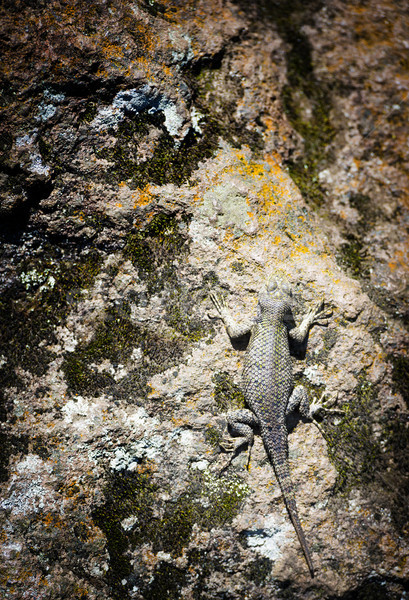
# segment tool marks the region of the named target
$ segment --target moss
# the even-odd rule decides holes
[[[76,258],[62,260],[58,264],[54,257],[31,259],[25,259],[18,268],[20,280],[6,290],[0,298],[0,354],[3,364],[0,370],[0,420],[5,421],[12,408],[7,395],[7,388],[22,386],[21,379],[16,373],[19,367],[38,375],[44,374],[52,357],[52,353],[43,342],[52,343],[54,327],[59,324],[70,309],[72,304],[81,296],[81,290],[90,286],[100,269],[101,257],[98,253],[93,251]],[[8,455],[25,450],[28,440],[5,436],[2,445],[3,450],[0,468],[2,479],[7,478]]]
[[[52,159],[53,155],[52,147],[50,143],[44,140],[44,138],[40,136],[38,139],[38,145],[40,153],[41,156],[43,160],[47,163]]]
[[[170,553],[174,556],[179,556],[189,541],[194,523],[203,529],[209,530],[215,527],[219,527],[232,520],[237,513],[245,496],[249,493],[248,488],[239,477],[226,477],[222,479],[205,472],[204,474],[193,475],[192,480],[185,492],[181,494],[175,503],[167,503],[164,509],[163,517],[155,522],[153,530],[149,535],[149,539],[152,543],[155,552],[162,550]]]
[[[359,225],[361,229],[365,231],[370,230],[373,226],[375,222],[378,215],[378,211],[375,207],[374,203],[370,197],[364,194],[358,193],[349,193],[349,201],[350,205],[358,211],[360,215],[360,221]]]
[[[373,303],[379,307],[393,319],[399,318],[402,325],[409,331],[409,305],[408,296],[404,290],[397,293],[395,297],[391,294],[389,290],[380,287],[376,288],[367,284],[364,289]]]
[[[82,109],[79,116],[79,120],[80,122],[89,123],[93,120],[96,115],[98,110],[98,106],[96,102],[92,101],[87,101],[85,105]]]
[[[8,158],[13,144],[13,139],[12,135],[5,131],[0,131],[0,165],[8,166],[7,165]],[[1,94],[0,97],[1,99]]]
[[[170,295],[170,301],[167,307],[166,322],[176,331],[182,335],[190,342],[195,342],[199,340],[209,333],[209,325],[198,318],[192,316],[191,313],[197,297],[198,299],[198,294],[190,294],[182,293],[182,289],[177,287]]]
[[[262,585],[267,577],[271,574],[272,565],[272,561],[266,557],[262,557],[255,560],[249,564],[246,568],[244,572],[244,577],[249,580],[253,582],[257,585]]]
[[[1,450],[0,455],[0,483],[7,481],[9,474],[9,456],[19,453],[26,454],[28,453],[29,438],[25,435],[22,436],[10,435],[3,431],[0,434],[0,446]]]
[[[157,489],[151,480],[151,475],[149,471],[138,473],[115,474],[111,476],[105,489],[105,504],[94,509],[92,516],[95,523],[105,534],[107,541],[107,548],[110,560],[107,578],[112,591],[112,595],[115,600],[123,600],[128,597],[126,586],[122,583],[132,572],[131,564],[125,553],[129,544],[128,537],[121,524],[123,520],[131,515],[136,516],[138,524],[137,528],[133,533],[133,538],[137,539],[138,535],[143,537],[142,532],[145,523],[151,523],[153,514],[152,509]]]
[[[164,126],[164,116],[157,113],[153,115],[147,111],[132,119],[126,117],[119,125],[116,135],[117,141],[114,147],[98,150],[97,155],[113,163],[106,171],[106,179],[113,182],[129,180],[134,187],[142,188],[149,183],[160,185],[171,183],[178,185],[185,183],[201,161],[211,157],[218,146],[218,126],[209,119],[203,126],[203,132],[200,136],[190,131],[181,142],[177,145]],[[145,142],[149,132],[156,129],[158,133],[156,141],[150,143],[154,144],[153,155],[146,160],[139,161],[134,159],[138,154],[137,149],[141,142]]]
[[[396,391],[402,394],[402,396],[408,408],[409,408],[409,359],[407,356],[399,355],[389,355],[388,359],[393,364],[392,379]]]
[[[338,600],[400,600],[402,596],[406,595],[402,588],[392,591],[390,588],[389,582],[371,576],[371,578],[361,583],[356,589],[345,592],[342,596],[338,596]]]
[[[98,326],[90,342],[77,346],[74,352],[67,353],[62,367],[69,389],[75,393],[94,392],[117,385],[113,377],[109,372],[100,372],[97,365],[105,360],[109,360],[114,367],[120,364],[128,364],[134,348],[139,348],[142,352],[142,366],[138,369],[132,371],[132,392],[141,395],[146,395],[148,391],[146,384],[148,376],[169,368],[182,355],[186,345],[185,341],[177,337],[151,331],[146,328],[132,323],[126,314],[127,306],[121,308],[112,308],[107,311],[104,322]]]
[[[186,254],[188,250],[187,239],[187,225],[190,219],[189,215],[182,215],[178,216],[164,213],[157,213],[147,226],[128,234],[123,252],[124,256],[130,260],[138,270],[139,276],[146,282],[148,295],[163,289],[165,281],[174,279],[176,270],[174,262],[177,258]]]
[[[143,596],[144,600],[177,600],[181,598],[181,592],[182,588],[186,583],[187,578],[186,571],[164,562],[160,562],[158,566],[155,569],[152,576],[152,582],[144,588]]]
[[[288,84],[282,88],[282,100],[284,109],[291,124],[304,140],[304,152],[301,158],[288,162],[289,173],[300,189],[306,200],[315,205],[323,204],[325,193],[319,183],[318,174],[329,160],[328,146],[334,137],[335,131],[330,118],[330,89],[325,83],[316,79],[313,68],[311,47],[308,38],[302,31],[302,27],[321,6],[321,2],[317,0],[306,3],[299,0],[280,1],[270,2],[266,0],[258,3],[259,18],[269,20],[275,24],[279,33],[287,44],[286,63]]]
[[[346,267],[351,275],[356,278],[366,276],[368,272],[368,267],[366,263],[364,246],[360,238],[357,235],[351,234],[346,235],[347,242],[341,247],[340,253],[337,258],[337,261],[341,266]]]
[[[19,267],[20,282],[16,283],[5,292],[0,300],[0,351],[7,360],[7,370],[13,372],[20,365],[38,375],[44,374],[51,353],[40,345],[42,340],[51,341],[53,333],[53,329],[67,313],[71,306],[81,295],[81,290],[89,287],[100,269],[101,257],[97,252],[92,251],[77,258],[58,262],[53,258],[27,259]]]
[[[339,254],[336,258],[339,265],[347,269],[350,274],[356,278],[367,278],[369,274],[369,266],[364,244],[363,239],[367,231],[373,227],[376,221],[378,211],[373,208],[373,203],[369,197],[363,194],[351,194],[349,196],[350,205],[357,210],[360,214],[359,222],[353,227],[349,225],[349,232],[345,236],[345,241],[342,246]]]
[[[407,499],[409,495],[409,430],[406,415],[390,412],[384,415],[382,437],[383,435],[383,445],[384,461],[381,476],[383,485],[389,491],[390,495],[391,516],[396,527],[401,535],[405,535],[409,526],[409,518],[407,508]]]
[[[188,252],[188,246],[187,229],[190,217],[184,214],[178,215],[158,213],[152,219],[148,225],[138,230],[128,234],[123,252],[125,258],[129,258],[138,270],[139,277],[146,283],[146,294],[149,296],[167,289],[169,300],[166,305],[166,323],[187,340],[191,342],[197,341],[208,332],[209,326],[200,319],[192,316],[193,307],[199,300],[202,293],[199,289],[193,292],[180,286],[178,277],[179,263]]]
[[[354,397],[342,407],[346,412],[335,424],[325,423],[325,435],[328,445],[329,457],[338,471],[336,490],[345,492],[354,486],[373,482],[379,470],[382,459],[382,453],[379,441],[375,438],[372,428],[374,411],[377,404],[377,394],[372,384],[362,378],[356,390]]]
[[[110,476],[104,491],[105,502],[94,509],[92,514],[94,522],[99,526],[106,536],[110,561],[108,579],[114,598],[123,599],[127,597],[127,588],[123,580],[133,576],[130,562],[126,554],[129,547],[133,549],[141,544],[150,543],[155,553],[162,551],[171,553],[175,557],[181,555],[189,540],[195,523],[207,530],[224,524],[232,519],[237,513],[243,499],[248,493],[248,489],[239,478],[220,479],[207,473],[194,475],[188,488],[173,502],[164,502],[147,465],[140,465],[139,473],[117,473]],[[159,597],[154,595],[160,589],[164,593],[171,594],[176,590],[171,581],[165,582],[162,576],[169,565],[160,563],[154,573],[153,580],[148,583],[141,581],[140,585],[147,591],[145,597]],[[133,526],[128,530],[124,529],[120,523],[132,516]]]
[[[212,380],[214,384],[214,396],[215,402],[220,411],[224,412],[233,408],[244,408],[245,404],[244,396],[238,385],[234,383],[228,373],[224,372],[219,372],[213,375]]]
[[[220,71],[224,54],[224,50],[210,57],[205,57],[196,62],[191,72],[194,76],[189,80],[195,95],[195,105],[201,113],[206,114],[202,128],[209,127],[216,139],[221,138],[225,140],[234,148],[239,148],[245,145],[251,148],[255,155],[262,154],[264,147],[263,135],[255,129],[249,129],[245,120],[235,120],[234,116],[236,112],[238,99],[244,95],[244,89],[238,85],[234,77],[225,76],[222,84],[220,78]],[[235,99],[225,100],[231,97]]]
[[[363,486],[373,489],[378,499],[382,498],[382,506],[389,506],[394,524],[400,533],[408,527],[407,498],[409,491],[409,433],[405,416],[390,410],[379,414],[379,405],[375,388],[365,378],[361,378],[354,397],[343,407],[345,414],[332,423],[325,421],[324,431],[328,446],[329,456],[338,472],[336,492],[348,493],[352,487]]]
[[[233,263],[231,265],[232,270],[238,273],[242,273],[246,271],[245,270],[246,266],[244,261],[240,260],[241,261],[236,261]]]
[[[209,425],[206,428],[205,433],[204,433],[206,441],[214,448],[218,448],[223,438],[223,434],[221,430],[216,427]]]

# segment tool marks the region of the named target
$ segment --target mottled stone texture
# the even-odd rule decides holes
[[[408,221],[409,216],[408,53],[409,10],[406,2],[356,1],[95,0],[5,1],[1,4],[0,232],[1,236],[0,459],[0,586],[6,599],[209,600],[404,598],[409,586],[408,543]],[[317,574],[311,581],[270,464],[258,436],[248,472],[244,453],[219,477],[228,459],[223,450],[227,410],[244,406],[239,384],[244,349],[232,347],[210,303],[209,292],[222,293],[239,318],[253,315],[259,289],[272,272],[287,277],[293,287],[297,316],[323,294],[335,313],[329,326],[311,331],[307,356],[294,362],[296,378],[314,397],[326,392],[344,412],[322,416],[321,430],[299,418],[290,423],[289,456],[300,514]]]

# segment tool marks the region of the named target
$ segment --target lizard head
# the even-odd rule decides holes
[[[292,291],[289,282],[284,278],[271,275],[267,281],[266,289],[267,293],[276,293],[280,291],[288,296],[292,297]]]
[[[260,294],[259,299],[259,303],[262,309],[277,308],[279,305],[285,312],[292,306],[292,292],[289,283],[283,278],[272,276],[268,280],[265,289]]]

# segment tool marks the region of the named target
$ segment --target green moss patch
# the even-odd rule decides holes
[[[117,384],[109,371],[100,371],[99,366],[104,360],[108,360],[115,367],[119,364],[129,364],[133,349],[140,349],[142,356],[142,365],[137,369],[131,371],[132,391],[140,395],[146,395],[148,389],[146,385],[147,378],[152,374],[165,370],[174,364],[182,355],[186,345],[185,341],[179,337],[168,333],[149,330],[148,328],[133,324],[128,317],[124,309],[122,311],[112,308],[107,311],[104,322],[98,326],[90,342],[77,346],[74,352],[67,353],[62,367],[69,389],[75,393],[95,393]]]
[[[203,126],[203,133],[199,137],[191,130],[178,146],[164,127],[164,115],[157,113],[153,115],[145,112],[133,118],[125,118],[119,125],[116,134],[117,141],[113,147],[98,150],[97,155],[114,164],[106,170],[106,177],[109,181],[116,182],[130,180],[133,187],[143,187],[150,183],[161,185],[172,183],[180,185],[188,180],[191,174],[197,167],[199,162],[211,157],[218,146],[218,128],[209,118]],[[151,131],[156,131],[156,140],[151,142],[154,153],[145,160],[134,159],[138,154],[138,145],[145,142]]]
[[[373,413],[377,403],[376,391],[370,383],[362,379],[352,399],[343,407],[345,414],[334,424],[326,424],[325,433],[328,444],[329,455],[338,472],[337,490],[344,491],[359,484],[372,482],[379,468],[379,462],[381,458],[381,451],[379,443],[374,437],[372,428],[373,420]]]
[[[123,580],[131,575],[131,566],[125,552],[130,548],[134,548],[144,543],[149,543],[155,553],[162,551],[170,553],[174,557],[178,557],[189,542],[194,523],[203,529],[209,530],[231,521],[237,513],[245,496],[249,493],[247,486],[237,477],[220,479],[207,473],[194,475],[188,487],[176,500],[164,502],[148,468],[141,465],[140,473],[119,473],[111,475],[104,492],[105,502],[93,511],[94,522],[100,527],[106,536],[110,560],[108,579],[113,591],[113,598],[127,598],[127,590]],[[156,597],[152,594],[161,588],[166,594],[176,593],[178,586],[174,587],[172,583],[163,581],[163,572],[169,566],[160,562],[154,573],[154,578],[149,584],[141,578],[139,584],[148,591],[146,597]],[[126,519],[131,525],[123,528]],[[175,596],[163,596],[171,598]]]
[[[182,587],[186,584],[187,576],[186,571],[165,562],[160,562],[158,566],[155,569],[152,578],[152,582],[144,587],[144,600],[178,600],[182,597],[181,594]]]
[[[314,73],[311,48],[308,38],[302,31],[302,26],[308,22],[314,12],[320,8],[322,2],[315,0],[307,3],[297,0],[270,2],[265,0],[258,3],[261,18],[268,19],[276,25],[279,33],[288,46],[286,57],[288,84],[282,88],[282,101],[285,112],[294,129],[301,135],[304,141],[304,149],[303,156],[287,163],[290,175],[298,186],[306,200],[315,205],[322,204],[325,197],[317,176],[330,159],[328,147],[336,134],[330,118],[331,97],[328,84],[317,80]]]
[[[53,338],[53,328],[60,323],[75,301],[79,299],[83,289],[90,287],[100,269],[102,259],[98,253],[92,251],[75,259],[58,261],[49,259],[26,260],[19,268],[20,283],[16,283],[5,292],[0,299],[0,352],[5,358],[4,368],[10,374],[20,365],[38,375],[44,374],[50,354],[40,343],[44,340],[50,343]]]
[[[393,366],[392,378],[396,391],[400,392],[402,396],[405,401],[408,408],[409,408],[409,359],[407,356],[399,355],[390,355],[389,359]]]
[[[389,410],[384,413],[380,412],[380,408],[375,387],[364,378],[362,378],[352,399],[342,407],[346,413],[332,422],[325,422],[324,431],[328,446],[329,455],[338,472],[336,492],[347,493],[354,487],[366,487],[374,490],[377,495],[382,495],[383,505],[389,505],[394,523],[398,530],[402,531],[408,526],[407,499],[409,492],[409,431],[407,427],[406,415]]]
[[[157,488],[151,481],[150,472],[146,473],[131,473],[123,475],[115,475],[110,478],[105,489],[105,504],[94,509],[92,516],[95,523],[105,534],[107,541],[107,547],[110,559],[110,563],[107,578],[112,591],[112,595],[115,600],[123,600],[129,597],[123,581],[133,572],[130,562],[125,553],[129,545],[129,540],[121,524],[122,520],[131,515],[136,517],[138,524],[137,530],[133,534],[135,540],[147,524],[151,522],[153,514],[152,510]]]
[[[188,250],[187,235],[186,231],[190,218],[186,215],[179,216],[158,212],[146,226],[128,234],[123,252],[124,256],[130,260],[138,270],[139,276],[146,282],[148,294],[155,293],[162,289],[167,281],[175,282],[176,274],[175,260],[187,254]]]
[[[366,259],[366,253],[362,242],[359,236],[355,234],[349,234],[345,236],[347,241],[341,246],[340,254],[337,257],[337,262],[349,272],[354,278],[366,277],[368,273],[368,267]]]
[[[214,384],[214,396],[215,402],[220,411],[225,412],[230,409],[241,408],[245,408],[245,401],[243,393],[238,385],[235,384],[227,372],[220,372],[213,374],[212,381]]]
[[[168,301],[166,305],[166,323],[189,341],[193,342],[198,340],[208,333],[209,326],[200,319],[192,316],[194,305],[198,303],[205,292],[197,289],[194,292],[180,285],[179,266],[189,252],[187,230],[190,218],[187,214],[177,215],[158,212],[146,226],[130,233],[127,237],[123,252],[124,256],[130,260],[138,270],[139,277],[146,283],[146,296],[166,290]]]
[[[54,341],[54,328],[61,322],[72,306],[81,296],[83,289],[91,286],[101,266],[101,257],[95,250],[74,258],[57,261],[53,257],[23,260],[18,269],[19,279],[2,294],[0,302],[0,421],[6,421],[12,406],[8,399],[7,388],[22,386],[20,378],[16,373],[19,368],[39,376],[45,373],[53,356],[46,346]],[[3,450],[0,468],[0,477],[4,480],[7,476],[8,457],[12,453],[25,450],[28,440],[13,437],[8,438],[6,434],[1,444]]]
[[[264,557],[260,557],[255,560],[249,564],[244,572],[244,577],[249,580],[253,582],[257,585],[262,585],[266,579],[271,573],[272,565],[272,561],[268,558]]]

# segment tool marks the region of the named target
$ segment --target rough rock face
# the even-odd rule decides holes
[[[115,0],[26,2],[16,0],[2,3],[0,212],[1,248],[1,471],[1,582],[5,599],[224,599],[405,598],[409,588],[408,455],[408,169],[408,7],[402,2],[341,0],[264,2]],[[317,574],[311,579],[260,438],[256,439],[249,472],[242,453],[222,475],[227,409],[244,404],[239,387],[243,348],[233,348],[210,302],[209,291],[221,292],[238,317],[254,313],[259,289],[272,272],[287,276],[294,290],[296,317],[322,294],[334,313],[328,328],[313,328],[305,360],[294,360],[295,375],[312,397],[327,393],[344,413],[322,413],[320,428],[296,418],[290,423],[289,456],[300,514]]]

